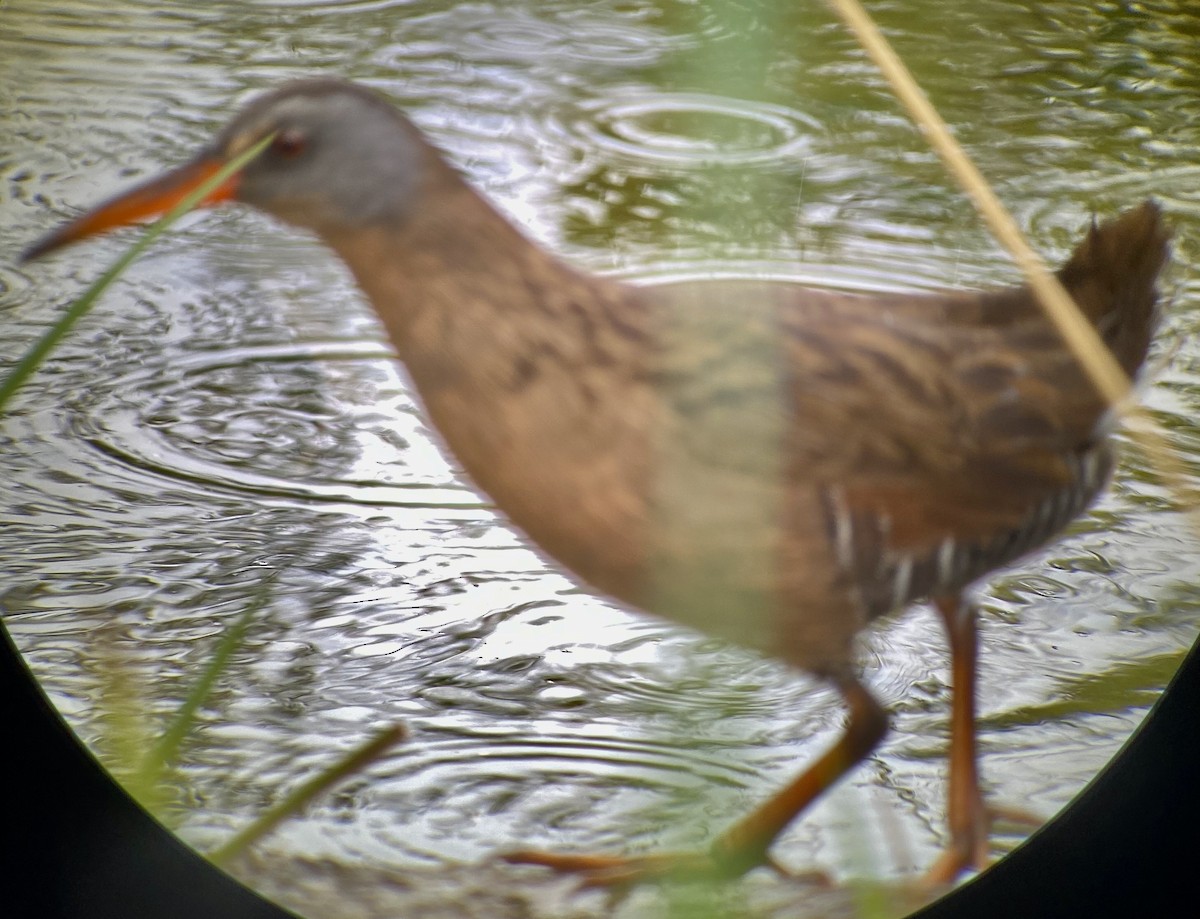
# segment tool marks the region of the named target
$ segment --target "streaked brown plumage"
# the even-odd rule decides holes
[[[974,770],[974,622],[960,595],[966,585],[1052,538],[1090,503],[1112,471],[1106,407],[1027,290],[859,296],[773,281],[707,281],[640,287],[580,273],[528,241],[462,180],[402,116],[368,90],[323,80],[290,85],[249,105],[196,162],[154,187],[154,212],[212,167],[274,131],[273,144],[209,200],[236,198],[317,233],[341,256],[378,312],[438,432],[473,480],[537,546],[592,587],[626,604],[748,645],[832,680],[852,712],[845,736],[806,774],[716,841],[707,857],[578,858],[519,852],[516,858],[588,873],[595,882],[625,881],[697,862],[737,873],[767,860],[766,849],[794,816],[873,747],[885,730],[885,714],[854,677],[851,640],[871,620],[921,599],[935,599],[951,635],[956,685],[950,795],[951,845],[929,876],[942,881],[986,858],[987,819]],[[1149,202],[1090,231],[1059,276],[1131,375],[1141,367],[1155,323],[1155,283],[1168,248],[1158,209]],[[111,201],[33,247],[37,254],[136,215]]]

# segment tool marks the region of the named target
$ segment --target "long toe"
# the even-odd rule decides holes
[[[533,850],[517,850],[500,856],[507,863],[541,866],[563,874],[578,875],[583,888],[618,888],[673,878],[683,879],[727,877],[732,874],[715,859],[706,853],[669,853],[640,856],[616,856],[559,854]]]
[[[920,886],[929,889],[941,887],[953,883],[963,872],[983,870],[989,862],[989,839],[993,813],[979,800],[969,811],[969,818],[952,821],[950,843],[921,879]]]
[[[986,806],[993,826],[1000,824],[1025,828],[1032,831],[1039,829],[1046,822],[1044,817],[1032,811],[1016,806],[989,802]]]
[[[971,845],[969,840],[952,840],[951,844],[946,848],[921,879],[918,886],[923,889],[932,890],[946,886],[954,882],[963,873],[974,870],[982,870],[987,865],[986,840],[982,851],[976,846]]]
[[[990,862],[989,840],[992,827],[997,824],[1005,824],[1021,826],[1032,830],[1040,827],[1045,820],[1033,813],[1018,807],[988,803],[979,810],[979,817],[952,835],[951,842],[921,879],[920,886],[927,889],[938,888],[954,882],[961,875],[967,872],[984,870]]]

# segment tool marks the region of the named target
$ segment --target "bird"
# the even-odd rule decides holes
[[[779,868],[769,850],[794,819],[874,750],[888,730],[888,714],[864,682],[855,659],[855,639],[870,623],[927,602],[941,615],[952,662],[947,846],[921,878],[940,885],[986,865],[992,811],[980,790],[975,726],[978,614],[969,589],[993,571],[1050,542],[1100,495],[1114,471],[1113,413],[1026,287],[859,294],[774,279],[694,279],[644,285],[587,273],[537,244],[474,188],[400,110],[374,89],[334,78],[289,82],[250,101],[208,145],[181,166],[102,203],[40,239],[23,254],[29,260],[111,229],[160,215],[257,142],[266,146],[204,198],[202,207],[238,201],[313,234],[340,257],[377,313],[442,443],[477,487],[541,553],[595,593],[626,607],[728,640],[819,678],[838,691],[848,716],[837,740],[787,784],[697,852],[578,854],[517,850],[504,858],[576,875],[587,885],[617,887],[690,871],[735,878],[759,866]],[[1103,223],[1093,222],[1056,275],[1128,375],[1141,371],[1159,319],[1158,278],[1169,256],[1170,234],[1158,205],[1150,199]]]

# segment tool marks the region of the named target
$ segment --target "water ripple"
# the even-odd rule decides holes
[[[555,9],[549,3],[535,13],[520,9],[472,8],[468,6],[455,10],[452,18],[463,30],[455,46],[459,53],[476,50],[508,60],[523,60],[541,67],[552,67],[565,61],[614,65],[625,69],[648,65],[658,60],[669,43],[667,35],[635,21],[635,15],[607,16],[581,9]]]
[[[784,163],[801,159],[810,151],[810,136],[821,131],[819,122],[793,109],[763,102],[698,93],[657,91],[639,87],[612,87],[600,98],[582,102],[561,129],[598,149],[641,163],[652,162],[678,169],[715,163],[736,166]]]
[[[106,455],[136,469],[213,488],[267,496],[373,506],[440,507],[481,507],[480,499],[459,483],[424,429],[415,406],[403,388],[390,354],[371,343],[335,342],[241,348],[192,354],[173,362],[170,377],[140,369],[110,383],[74,422],[77,433]]]

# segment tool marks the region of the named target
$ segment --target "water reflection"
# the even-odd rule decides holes
[[[779,665],[608,607],[549,569],[467,491],[424,427],[368,310],[324,253],[254,215],[228,212],[193,220],[136,267],[44,369],[4,423],[4,617],[30,661],[77,730],[107,756],[113,744],[95,704],[104,691],[103,654],[115,654],[146,688],[145,719],[164,723],[220,631],[274,575],[273,598],[181,757],[172,814],[188,841],[210,846],[379,721],[407,720],[415,740],[281,833],[285,848],[396,865],[476,858],[514,843],[620,850],[707,839],[824,746],[842,717],[829,693]],[[245,94],[302,73],[362,78],[400,101],[472,178],[544,241],[588,266],[648,277],[751,272],[875,290],[1002,282],[1013,274],[848,39],[818,5],[641,3],[212,3],[163,13],[154,4],[75,2],[8,12],[0,46],[0,94],[9,148],[0,160],[0,252],[17,252],[43,229],[121,184],[174,162],[206,138]],[[1181,6],[1122,12],[1077,4],[978,3],[964,9],[899,0],[877,5],[884,24],[1041,249],[1061,256],[1094,210],[1109,213],[1152,192],[1170,205],[1183,266],[1194,262],[1197,101],[1187,76],[1196,19]],[[1138,455],[1131,454],[1110,497],[1062,543],[994,581],[984,593],[983,742],[986,781],[997,797],[1050,813],[1064,804],[1129,734],[1200,623],[1195,542]],[[869,683],[896,714],[894,733],[878,756],[780,842],[779,857],[790,863],[880,875],[929,863],[941,840],[946,711],[945,658],[933,619],[920,612],[878,629],[863,649]],[[29,267],[0,266],[5,358],[16,355],[122,242],[110,239]],[[1179,350],[1146,396],[1197,474],[1197,284],[1177,269],[1168,331]],[[865,866],[854,863],[855,829],[884,815],[906,840]]]
[[[208,489],[232,489],[257,495],[379,506],[480,507],[480,499],[465,487],[429,438],[389,352],[366,342],[331,343],[233,349],[189,355],[173,363],[170,378],[139,371],[112,381],[111,388],[85,406],[73,427],[76,434],[117,461],[154,474],[196,482]]]

